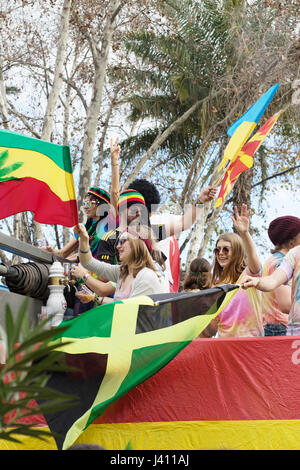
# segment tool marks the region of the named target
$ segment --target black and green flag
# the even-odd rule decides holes
[[[131,389],[156,373],[163,367],[204,330],[211,320],[219,314],[236,293],[239,287],[234,285],[227,285],[192,293],[161,294],[148,297],[136,297],[100,306],[64,323],[69,325],[68,329],[55,337],[59,349],[65,352],[68,363],[77,370],[68,374],[57,372],[51,374],[47,386],[63,392],[78,396],[78,404],[71,408],[45,416],[50,430],[62,436],[56,440],[58,449],[67,449],[74,443],[81,433],[115,401]],[[61,341],[69,341],[68,345],[60,347]]]

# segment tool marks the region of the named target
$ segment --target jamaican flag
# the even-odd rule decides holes
[[[78,401],[75,407],[44,416],[52,433],[59,433],[61,437],[56,439],[58,449],[67,449],[75,442],[79,435],[115,401],[137,385],[154,375],[204,330],[211,321],[228,303],[238,290],[238,286],[226,285],[193,293],[160,294],[153,296],[137,297],[102,305],[63,323],[69,325],[68,329],[54,338],[59,349],[65,352],[67,361],[75,370],[68,374],[57,372],[51,373],[47,386],[56,390],[78,396]],[[62,341],[69,341],[69,345],[61,346]]]

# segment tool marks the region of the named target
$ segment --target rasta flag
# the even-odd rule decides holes
[[[78,223],[78,213],[71,160],[69,147],[55,144],[25,136],[5,130],[0,130],[0,219],[25,211],[33,211],[36,222],[47,224],[59,224],[68,227],[72,227]]]
[[[50,375],[47,386],[56,390],[78,396],[78,401],[75,407],[44,416],[51,432],[60,434],[62,438],[56,438],[57,449],[68,449],[88,426],[94,422],[113,403],[129,391],[155,374],[167,364],[183,349],[193,341],[232,299],[239,287],[234,285],[226,285],[189,294],[185,293],[161,294],[149,297],[137,297],[100,306],[66,322],[70,326],[64,333],[55,337],[59,350],[65,352],[68,365],[77,368],[74,372],[68,374],[55,372]],[[65,346],[60,346],[62,341],[71,342]]]
[[[235,182],[241,173],[249,169],[253,166],[253,158],[254,154],[259,148],[275,124],[281,113],[280,111],[266,121],[266,122],[242,148],[239,152],[236,159],[232,162],[226,171],[218,197],[215,203],[215,207],[221,206],[232,189]]]

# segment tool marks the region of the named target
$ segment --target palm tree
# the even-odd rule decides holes
[[[147,151],[157,135],[163,135],[172,124],[193,109],[193,111],[170,132],[160,146],[162,152],[168,151],[169,159],[186,166],[190,165],[192,158],[201,143],[207,136],[209,129],[216,119],[215,112],[217,108],[222,119],[222,103],[219,86],[220,77],[224,76],[233,54],[232,39],[233,35],[230,26],[230,16],[224,12],[221,2],[206,0],[202,2],[187,0],[163,2],[162,14],[172,21],[172,30],[158,34],[147,31],[133,32],[126,37],[124,43],[128,53],[134,53],[138,65],[133,69],[113,68],[113,76],[127,77],[127,80],[134,80],[140,92],[130,96],[129,100],[131,108],[129,119],[136,123],[139,119],[151,121],[151,125],[138,135],[124,142],[129,163],[132,156],[136,157]]]
[[[285,20],[285,13],[279,16],[275,5],[261,5],[261,1],[248,2],[237,0],[174,0],[162,2],[161,14],[163,19],[160,31],[134,31],[123,40],[128,53],[134,53],[135,66],[130,68],[115,67],[111,72],[115,79],[120,77],[136,84],[137,91],[126,100],[130,105],[130,119],[134,122],[143,121],[143,131],[123,142],[123,161],[127,158],[123,179],[128,184],[142,168],[149,174],[153,175],[153,169],[173,164],[176,173],[182,175],[181,194],[174,194],[174,199],[180,200],[181,206],[190,201],[196,187],[208,184],[222,156],[222,152],[228,140],[226,132],[229,126],[255,102],[258,97],[276,82],[283,83],[268,109],[269,116],[282,107],[286,108],[291,103],[292,83],[298,67],[294,52],[292,28],[295,11],[288,12],[290,22]],[[249,202],[251,189],[260,179],[264,180],[272,167],[269,152],[265,152],[262,145],[258,156],[255,171],[246,171],[236,184],[231,200],[239,205],[243,202]],[[287,110],[276,127],[277,133],[288,137],[286,122],[293,123],[294,114]],[[166,184],[166,178],[162,185],[170,192],[178,180],[167,175],[172,184]],[[195,242],[199,248],[201,240],[196,237]],[[216,219],[211,217],[212,224],[216,228]],[[285,56],[291,58],[282,63]]]

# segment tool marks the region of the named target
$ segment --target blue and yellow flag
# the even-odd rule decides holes
[[[260,97],[258,101],[251,106],[238,120],[231,125],[227,132],[227,133],[231,138],[226,147],[223,158],[218,168],[218,172],[230,161],[234,161],[239,152],[251,134],[261,118],[270,102],[274,96],[280,85],[275,83],[265,94]]]

